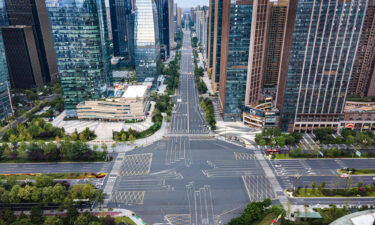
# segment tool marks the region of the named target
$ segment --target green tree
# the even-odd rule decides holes
[[[50,216],[46,217],[46,218],[43,224],[44,225],[63,225],[63,220],[60,218],[56,216]]]
[[[16,218],[12,210],[8,209],[5,209],[5,211],[3,213],[2,217],[1,217],[3,221],[7,224],[9,224],[13,223],[16,219]]]
[[[30,213],[30,219],[33,224],[42,224],[44,223],[44,219],[42,211],[40,207],[36,206],[35,206],[31,208]]]
[[[35,181],[35,185],[40,188],[43,187],[45,187],[52,186],[53,182],[53,178],[49,177],[51,176],[43,175],[38,175],[40,176],[36,176]]]
[[[135,142],[136,138],[132,135],[131,135],[128,137],[128,141],[133,144]]]

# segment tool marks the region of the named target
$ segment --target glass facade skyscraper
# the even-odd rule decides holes
[[[10,96],[9,89],[9,76],[5,52],[4,44],[1,32],[1,29],[0,31],[0,120],[5,118],[12,113],[12,109]],[[0,0],[0,26],[3,26],[8,25],[4,0]]]
[[[134,21],[133,0],[109,0],[110,11],[111,17],[112,35],[113,39],[113,46],[114,56],[119,56],[124,57],[129,66],[134,66]]]
[[[52,26],[52,30],[55,42],[55,47],[57,54],[62,89],[66,109],[75,109],[76,105],[84,100],[100,98],[106,94],[106,90],[112,83],[112,77],[110,60],[110,56],[108,50],[109,43],[108,39],[107,20],[104,0],[46,0],[47,9]]]
[[[277,105],[281,112],[281,126],[283,130],[293,130],[308,131],[320,127],[331,127],[337,130],[340,119],[343,115],[343,109],[348,90],[348,86],[353,69],[353,65],[357,52],[360,34],[365,16],[368,0],[352,0],[348,1],[338,0],[296,0],[289,3],[287,15],[287,21],[281,67],[281,72],[278,84]]]
[[[135,61],[137,81],[143,81],[147,77],[155,77],[157,74],[157,63],[159,59],[159,36],[157,14],[156,6],[154,0],[137,0],[135,6]]]
[[[161,51],[160,56],[162,59],[166,59],[170,54],[170,50],[169,29],[169,11],[168,0],[156,0],[157,11],[158,17],[158,21],[159,39]]]
[[[244,107],[248,65],[252,18],[253,5],[253,1],[224,1],[222,13],[222,32],[221,43],[220,72],[219,96],[224,120],[242,120],[242,112]]]
[[[218,91],[218,85],[220,78],[220,65],[221,51],[222,35],[222,31],[223,19],[222,21],[223,13],[223,0],[214,0],[214,4],[215,8],[212,15],[214,16],[214,22],[213,35],[214,35],[213,39],[212,54],[213,55],[212,64],[211,74],[212,80],[212,84],[214,91]]]

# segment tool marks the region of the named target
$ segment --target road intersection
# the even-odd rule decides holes
[[[105,163],[57,163],[35,164],[0,164],[0,170],[6,173],[25,173],[29,172],[52,173],[75,172],[109,172],[103,183],[103,190],[109,195],[105,202],[107,207],[116,208],[124,208],[134,211],[149,224],[166,223],[173,225],[213,225],[226,223],[232,218],[238,216],[249,202],[271,198],[276,203],[288,201],[283,191],[294,186],[299,186],[303,187],[312,183],[326,182],[329,187],[345,185],[345,180],[338,176],[337,170],[344,167],[353,168],[373,168],[375,164],[375,159],[333,159],[265,160],[260,149],[255,146],[248,148],[243,147],[239,144],[235,144],[215,139],[207,127],[199,107],[199,100],[193,72],[192,50],[190,42],[190,33],[185,30],[180,73],[179,88],[175,97],[176,106],[172,114],[170,125],[164,138],[146,146],[129,151],[120,151],[114,155],[114,161]],[[301,205],[334,204],[367,204],[375,202],[375,198],[289,198],[291,204]],[[360,181],[369,184],[373,182],[371,176],[353,176],[352,186]],[[116,150],[125,148],[122,144]]]

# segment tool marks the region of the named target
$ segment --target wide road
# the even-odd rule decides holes
[[[172,116],[170,128],[166,139],[128,153],[123,157],[119,175],[114,182],[114,186],[108,206],[115,208],[119,207],[129,209],[135,212],[149,224],[165,223],[173,225],[208,225],[225,224],[232,218],[238,216],[249,202],[275,197],[272,188],[252,150],[239,146],[216,140],[209,136],[209,132],[199,109],[199,100],[194,80],[190,32],[185,29],[182,53],[180,83],[176,96],[176,107]]]
[[[206,126],[202,115],[199,110],[199,100],[194,78],[193,68],[194,66],[192,57],[193,57],[189,31],[185,31],[184,34],[183,44],[181,52],[182,52],[181,58],[179,88],[177,92],[176,101],[176,107],[172,115],[171,124],[170,128],[169,133],[174,134],[207,134],[208,130]]]

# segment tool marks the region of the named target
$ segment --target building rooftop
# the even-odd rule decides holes
[[[143,97],[145,96],[147,92],[148,86],[142,85],[136,85],[132,86],[129,86],[122,97],[127,98],[132,98]]]
[[[331,223],[330,225],[373,225],[375,220],[375,210],[365,210],[367,211],[362,211],[353,213],[340,218]]]

